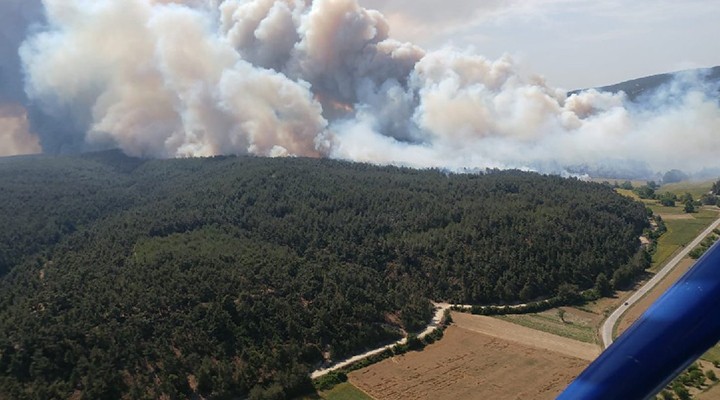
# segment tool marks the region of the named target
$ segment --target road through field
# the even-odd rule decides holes
[[[679,254],[678,254],[659,271],[643,286],[613,312],[602,325],[600,333],[604,347],[609,347],[613,341],[613,330],[619,319],[631,306],[637,302],[651,290],[687,256],[689,252],[699,244],[709,234],[720,225],[720,218],[714,222],[691,242],[685,246]]]

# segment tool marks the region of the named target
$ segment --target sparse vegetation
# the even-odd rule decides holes
[[[694,259],[698,259],[701,256],[718,240],[720,233],[720,229],[715,229],[712,234],[708,236],[696,247],[689,252],[689,256]]]
[[[568,313],[564,312],[560,313],[561,308],[555,311],[551,310],[539,313],[512,315],[509,314],[495,317],[526,327],[587,343],[596,343],[596,328],[592,323],[588,322],[568,321]]]
[[[566,323],[565,318],[566,311],[564,309],[560,308],[559,308],[557,312],[557,315],[562,322],[565,323]]]
[[[696,362],[689,367],[666,387],[659,395],[659,399],[692,399],[697,394],[706,391],[717,383],[718,379],[716,373],[710,367],[705,371],[703,366]]]

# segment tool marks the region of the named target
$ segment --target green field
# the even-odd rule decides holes
[[[655,200],[641,200],[633,191],[624,189],[615,189],[620,194],[641,201],[647,205],[655,214],[663,216],[668,231],[658,239],[657,253],[653,254],[651,271],[658,271],[674,254],[700,234],[707,226],[720,216],[720,208],[709,206],[699,209],[697,213],[690,214],[690,219],[674,219],[675,216],[682,217],[688,217],[680,203],[674,207],[666,207],[661,205]],[[687,181],[663,185],[656,193],[672,192],[679,196],[689,192],[696,199],[710,190],[714,181],[694,182]]]
[[[626,189],[615,189],[617,193],[618,193],[624,196],[632,198],[636,200],[642,201],[632,190]],[[649,203],[645,201],[643,201],[647,204]]]
[[[348,382],[336,385],[333,389],[328,391],[320,393],[321,398],[327,400],[372,400],[372,398]]]
[[[653,258],[653,265],[652,270],[657,270],[678,250],[691,241],[719,216],[717,207],[709,206],[692,215],[694,219],[680,219],[664,218],[668,230],[658,241],[658,249]],[[656,193],[672,192],[678,196],[689,193],[697,200],[704,194],[709,192],[715,180],[707,181],[686,181],[663,185]],[[662,215],[684,215],[684,209],[680,203],[675,207],[665,207],[653,201],[646,201],[654,213]]]
[[[685,215],[683,207],[679,206],[673,207],[665,207],[652,200],[641,200],[657,214],[663,216],[668,231],[658,239],[657,251],[653,256],[652,272],[660,269],[662,265],[670,259],[672,255],[690,242],[711,223],[720,216],[716,207],[706,207],[692,214],[693,219],[671,219],[675,215]],[[656,193],[672,192],[679,196],[685,193],[690,193],[696,200],[709,191],[714,181],[706,181],[704,182],[683,182],[663,185]],[[706,352],[701,358],[711,362],[720,362],[720,343]],[[630,190],[616,189],[618,193],[639,200],[636,194]]]
[[[716,362],[720,362],[720,345],[716,345],[706,352],[701,358],[701,359],[715,363]]]
[[[580,321],[569,321],[570,315],[566,315],[567,322],[563,322],[559,317],[557,313],[557,308],[543,312],[534,314],[523,314],[495,316],[497,318],[523,326],[553,334],[588,343],[596,343],[596,333],[595,328],[591,323],[587,323]]]
[[[656,253],[653,256],[653,265],[651,269],[654,271],[658,270],[671,256],[683,246],[689,243],[709,225],[720,216],[719,212],[712,209],[701,209],[698,213],[693,213],[691,219],[680,219],[664,218],[668,231],[658,239],[658,245]],[[666,216],[670,216],[680,214],[684,214],[682,208],[678,207],[665,207],[658,205],[650,205],[654,213]]]
[[[694,199],[699,199],[704,194],[709,192],[713,184],[717,180],[709,180],[707,181],[686,181],[662,185],[657,191],[659,193],[672,192],[679,196],[685,193],[690,193]]]

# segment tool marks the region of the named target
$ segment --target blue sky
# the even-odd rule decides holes
[[[462,48],[473,47],[475,52],[494,59],[506,53],[512,55],[527,71],[543,75],[550,84],[568,89],[603,85],[652,74],[684,69],[720,65],[720,0],[637,0],[633,1],[547,0],[522,1],[518,0],[443,0],[359,0],[362,6],[379,10],[384,13],[390,22],[392,36],[403,41],[411,41],[429,49],[437,49],[449,44]]]

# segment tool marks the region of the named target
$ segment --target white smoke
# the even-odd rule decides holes
[[[589,91],[568,96],[565,91],[548,86],[540,77],[523,74],[510,56],[492,61],[473,53],[448,48],[432,52],[391,39],[388,21],[378,12],[360,7],[356,0],[242,0],[209,1],[107,0],[44,0],[47,28],[27,39],[20,51],[25,68],[27,94],[49,114],[61,110],[87,129],[83,141],[95,147],[119,147],[129,154],[158,157],[198,156],[247,153],[268,156],[323,156],[378,163],[396,163],[420,167],[474,168],[507,167],[555,170],[568,166],[601,164],[618,160],[644,164],[655,170],[678,168],[688,170],[719,166],[715,154],[720,148],[720,110],[714,90],[697,85],[672,86],[645,101],[646,107],[630,105],[623,95]]]

